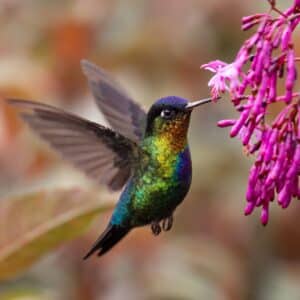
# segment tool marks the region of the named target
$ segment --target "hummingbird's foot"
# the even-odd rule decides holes
[[[157,222],[152,222],[151,224],[151,228],[152,232],[155,236],[159,235],[161,231],[161,227],[159,223]]]
[[[173,215],[172,215],[167,218],[163,220],[162,221],[162,227],[163,231],[168,231],[172,228],[173,222]]]

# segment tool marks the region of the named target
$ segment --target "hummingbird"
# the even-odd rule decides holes
[[[192,102],[177,96],[167,96],[156,101],[146,113],[106,71],[86,60],[81,60],[81,66],[97,105],[112,128],[109,128],[46,104],[20,99],[8,99],[8,103],[19,109],[22,118],[41,138],[47,142],[68,161],[99,183],[106,185],[112,191],[123,190],[113,212],[107,227],[84,257],[86,259],[96,252],[100,256],[107,252],[133,229],[142,226],[150,225],[154,235],[158,235],[162,230],[167,231],[171,229],[173,222],[173,215],[176,208],[184,199],[190,188],[192,176],[192,165],[190,151],[187,137],[191,114],[193,109],[211,101],[211,98],[204,99]]]

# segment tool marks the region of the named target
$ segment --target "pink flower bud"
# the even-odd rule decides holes
[[[261,222],[264,226],[267,225],[269,218],[269,207],[268,202],[264,204],[261,212],[261,218],[260,216]]]
[[[287,208],[291,200],[292,195],[290,190],[289,187],[289,183],[287,183],[280,192],[278,196],[278,202],[282,207],[283,208]]]
[[[274,149],[274,145],[276,142],[276,141],[278,134],[278,130],[276,129],[274,129],[271,134],[265,151],[264,160],[266,161],[270,161],[272,157]]]
[[[282,34],[281,39],[281,50],[284,51],[288,49],[289,47],[292,32],[290,26],[287,25]]]
[[[246,133],[242,139],[243,146],[244,145],[248,145],[251,137],[256,127],[256,125],[255,120],[251,120],[253,121],[250,121],[250,123],[247,127],[247,129]]]
[[[257,116],[261,111],[263,105],[263,101],[266,93],[267,88],[269,84],[269,81],[267,76],[265,76],[261,84],[261,86],[259,90],[256,98],[254,103],[252,111],[253,115]]]
[[[250,184],[252,185],[256,182],[258,174],[259,174],[259,168],[255,165],[253,165],[250,170],[249,181]]]
[[[250,214],[251,214],[255,207],[255,203],[253,202],[248,202],[246,205],[245,210],[244,208],[244,213],[246,216]]]
[[[277,159],[273,167],[269,173],[266,179],[265,184],[268,186],[272,184],[278,177],[280,172],[281,172],[281,168],[283,164],[285,157],[286,151],[285,153],[285,148],[282,146],[281,146],[279,151],[280,151]]]
[[[297,177],[299,172],[300,166],[300,145],[297,145],[297,147],[291,164],[290,168],[287,173],[287,176],[286,174],[287,179],[292,180],[296,177]]]
[[[295,50],[291,49],[288,51],[287,58],[287,74],[285,83],[286,91],[286,103],[290,103],[292,99],[292,92],[297,75],[296,76],[295,59],[294,51]]]
[[[239,118],[233,126],[230,132],[230,136],[233,137],[235,137],[239,132],[246,121],[248,117],[249,113],[249,110],[244,110],[241,114],[240,118]]]
[[[276,72],[270,77],[269,86],[269,94],[268,98],[270,102],[275,102],[277,94],[277,76]]]
[[[222,128],[231,126],[235,124],[236,120],[220,120],[222,121],[218,121],[217,125]]]
[[[258,14],[260,13],[248,16],[242,17],[242,24],[244,24],[255,21],[256,20],[260,19],[265,16],[268,16],[265,14]]]
[[[259,20],[254,20],[254,21],[243,24],[242,27],[241,27],[243,31],[245,31],[251,28],[255,25],[259,23]]]
[[[272,44],[273,48],[275,49],[279,47],[281,41],[282,35],[282,30],[279,30],[279,31],[275,36],[273,39]]]

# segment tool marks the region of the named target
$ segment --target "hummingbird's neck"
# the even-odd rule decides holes
[[[181,152],[186,148],[188,144],[186,130],[185,132],[175,131],[171,132],[170,130],[170,132],[166,132],[162,133],[152,136],[146,136],[144,142],[143,141],[144,146],[150,150],[150,152],[159,153],[163,153],[167,155],[173,154],[177,154]]]
[[[175,153],[173,154],[179,153],[185,149],[187,145],[187,137],[190,119],[190,115],[186,113],[182,118],[175,120],[171,122],[165,122],[162,124],[158,124],[160,123],[154,125],[151,130],[146,131],[145,136],[145,140],[148,145],[152,144],[159,151],[165,150],[169,153],[170,152]]]

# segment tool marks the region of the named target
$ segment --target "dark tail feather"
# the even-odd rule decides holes
[[[100,256],[104,254],[109,250],[125,236],[130,230],[131,229],[110,224],[108,226],[98,239],[89,251],[84,257],[84,260],[88,258],[97,251],[99,251],[97,256]]]

